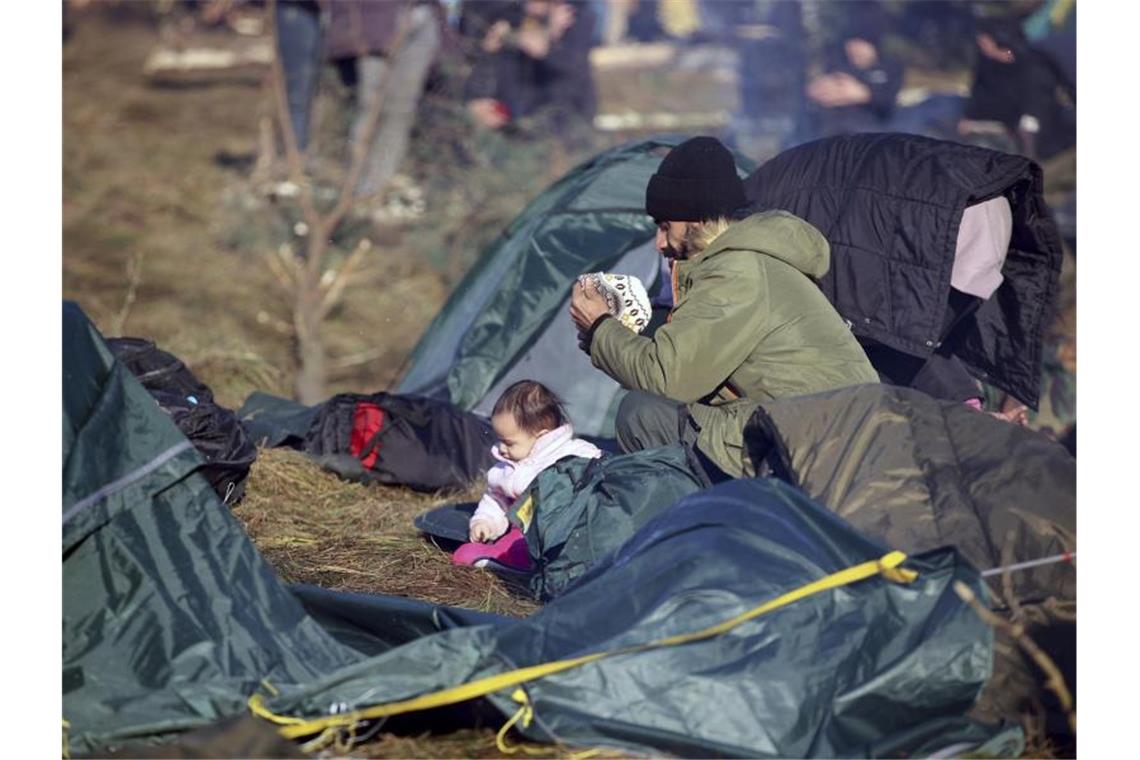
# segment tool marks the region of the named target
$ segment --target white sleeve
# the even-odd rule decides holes
[[[469,524],[471,526],[478,522],[482,522],[490,527],[493,536],[498,537],[506,533],[509,527],[505,511],[491,493],[487,492],[481,498]]]

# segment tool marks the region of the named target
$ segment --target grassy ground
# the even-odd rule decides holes
[[[63,56],[64,116],[63,297],[76,300],[106,335],[144,335],[180,357],[214,390],[221,403],[236,407],[255,389],[289,395],[295,370],[288,303],[263,261],[283,243],[296,243],[292,229],[297,210],[267,198],[247,179],[257,143],[258,120],[270,106],[259,83],[237,81],[201,86],[156,87],[146,83],[141,66],[160,36],[149,4],[129,3],[115,15],[98,6],[77,18]],[[373,391],[387,387],[449,291],[483,247],[540,190],[598,147],[589,143],[572,152],[537,141],[509,142],[496,135],[472,137],[438,95],[424,105],[431,116],[417,132],[407,170],[428,194],[425,216],[409,223],[369,229],[362,219],[351,220],[341,232],[347,239],[367,232],[376,245],[324,330],[330,356],[329,391]],[[318,142],[333,156],[344,126],[342,99],[330,75],[318,103]],[[219,34],[196,34],[194,44],[217,41]]]
[[[504,615],[524,616],[538,608],[534,602],[507,589],[495,576],[482,570],[453,567],[447,554],[424,539],[411,523],[418,513],[457,499],[478,497],[478,490],[447,496],[421,495],[402,487],[368,486],[343,482],[333,474],[319,470],[304,455],[286,450],[262,450],[252,470],[246,497],[234,510],[261,551],[286,582],[314,584],[336,589],[414,597],[441,604],[458,605]]]
[[[421,512],[460,497],[477,498],[478,490],[447,497],[417,494],[405,488],[361,485],[343,482],[331,473],[321,471],[301,454],[285,450],[262,450],[252,469],[245,499],[233,510],[261,552],[286,582],[314,584],[335,589],[404,596],[522,618],[539,606],[486,570],[451,566],[449,555],[424,539],[412,525],[412,518]],[[469,729],[438,735],[400,736],[384,732],[352,752],[352,756],[380,758],[507,757],[496,748],[495,733],[492,729]],[[549,756],[565,756],[572,750],[542,749]]]

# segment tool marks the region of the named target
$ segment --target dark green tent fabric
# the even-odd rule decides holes
[[[263,680],[300,685],[361,658],[320,628],[278,581],[204,477],[194,471],[204,462],[189,442],[130,373],[115,361],[94,328],[76,305],[65,303],[63,317],[63,708],[72,752],[104,750],[132,737],[159,735],[207,724],[245,709],[245,702]]]
[[[237,414],[251,439],[259,445],[269,448],[285,445],[300,448],[305,436],[321,409],[320,405],[307,405],[260,391],[255,391],[245,401]]]
[[[576,457],[563,460],[539,474],[528,492],[532,500],[528,508],[526,498],[518,499],[509,516],[509,522],[523,530],[535,571],[529,584],[538,598],[549,599],[559,594],[607,554],[615,550],[639,529],[680,499],[708,486],[709,482],[691,449],[681,444],[590,460]]]
[[[882,384],[860,386],[759,404],[745,431],[746,443],[759,466],[766,462],[784,478],[867,534],[905,551],[916,552],[951,544],[982,570],[1076,551],[1076,461],[1061,445],[1032,430],[1007,423],[958,403],[940,401],[915,390]],[[1064,562],[1013,573],[1012,586],[1021,601],[1076,598],[1076,568]]]
[[[436,604],[415,599],[332,590],[307,584],[298,584],[289,587],[305,609],[328,632],[343,643],[368,656],[379,654],[423,636],[454,628],[487,624],[505,624],[513,619],[491,613]]]
[[[951,550],[939,550],[910,560],[920,578],[906,586],[877,577],[813,596],[750,621],[712,639],[605,659],[525,684],[536,716],[524,733],[532,739],[690,756],[809,757],[896,755],[930,751],[965,740],[972,746],[993,733],[961,718],[990,674],[991,631],[953,593],[949,584],[959,579],[984,596],[980,577]],[[459,627],[419,638],[323,681],[318,690],[292,689],[267,703],[277,713],[311,717],[324,716],[331,701],[343,710],[406,699],[517,668],[646,642],[711,626],[840,569],[885,555],[887,548],[866,539],[792,487],[772,479],[736,480],[687,497],[652,521],[564,593],[528,619]],[[487,697],[506,717],[518,710],[508,687]],[[1021,751],[1015,734],[1009,753]]]
[[[449,298],[413,351],[409,367],[394,391],[446,399],[462,409],[487,416],[501,391],[517,379],[530,378],[544,383],[561,396],[579,434],[613,438],[613,420],[623,392],[618,384],[592,367],[587,356],[576,349],[575,333],[566,311],[576,275],[592,271],[612,271],[639,276],[652,296],[661,284],[659,255],[653,247],[655,227],[644,209],[645,187],[667,150],[685,138],[668,136],[629,143],[602,153],[568,173],[534,200],[484,253]],[[742,179],[753,167],[748,160],[737,155],[738,170]]]

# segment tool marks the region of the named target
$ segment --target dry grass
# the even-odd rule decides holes
[[[495,732],[488,729],[478,730],[461,730],[445,736],[424,735],[413,737],[404,737],[386,734],[350,753],[351,757],[380,758],[486,758],[529,757],[572,758],[589,748],[543,745],[521,742],[512,737],[507,740],[509,747],[515,750],[512,754],[503,754],[496,745]],[[609,750],[599,750],[597,754],[590,754],[591,760],[604,760],[608,758],[626,758],[634,756]]]
[[[537,610],[537,604],[488,571],[451,565],[449,555],[423,537],[411,524],[417,514],[450,501],[478,498],[478,490],[450,495],[422,495],[405,488],[348,483],[319,468],[303,455],[289,450],[263,449],[254,465],[247,488],[247,496],[234,510],[261,552],[287,582],[312,584],[339,590],[401,596],[520,617]]]

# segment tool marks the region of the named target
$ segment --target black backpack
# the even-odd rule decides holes
[[[325,467],[348,479],[364,482],[406,485],[421,492],[461,488],[480,478],[495,463],[489,449],[495,440],[493,431],[487,422],[446,402],[415,396],[381,393],[367,394],[347,393],[334,396],[322,405],[304,437],[302,449]]]
[[[226,504],[234,505],[244,496],[245,482],[258,452],[234,412],[215,403],[211,389],[197,379],[181,360],[169,353],[157,348],[153,342],[145,339],[126,337],[109,339],[107,343],[116,356],[150,393],[207,461],[200,470]]]
[[[123,363],[148,391],[160,390],[194,398],[199,402],[213,402],[213,394],[210,388],[198,380],[182,361],[175,356],[156,347],[155,343],[147,339],[131,337],[108,338],[107,343],[118,360]]]

